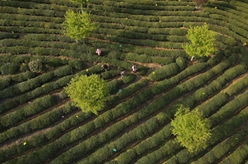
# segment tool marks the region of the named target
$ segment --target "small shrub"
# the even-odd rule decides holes
[[[29,68],[27,64],[26,63],[22,63],[20,67],[20,71],[22,71],[23,72],[28,70]]]
[[[187,62],[185,58],[181,57],[179,57],[176,59],[176,63],[180,68],[181,69],[185,68],[187,66]]]
[[[12,82],[11,77],[6,76],[6,77],[1,78],[0,81],[0,85],[1,83],[0,88],[1,90],[9,86],[10,86],[10,85]]]
[[[171,75],[178,73],[180,69],[176,63],[172,63],[168,65],[166,65],[160,68],[153,71],[149,76],[150,79],[154,81],[162,80],[163,79]]]
[[[124,76],[122,79],[125,84],[129,83],[135,80],[136,76],[137,75],[131,74],[127,74],[129,75]]]
[[[33,60],[28,63],[28,68],[29,66],[30,71],[37,73],[40,73],[42,70],[42,61],[39,59],[35,59],[37,60]]]

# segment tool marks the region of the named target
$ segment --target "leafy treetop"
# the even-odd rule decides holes
[[[72,100],[75,106],[76,106],[82,109],[82,111],[87,112],[92,112],[97,115],[98,111],[102,109],[104,107],[104,103],[106,99],[106,98],[109,94],[109,90],[106,81],[98,76],[94,74],[90,76],[82,75],[84,76],[77,76],[71,80],[67,87],[65,87],[65,90],[68,95]]]
[[[213,53],[216,52],[215,44],[215,40],[216,34],[212,31],[208,29],[208,25],[205,24],[201,26],[191,27],[190,28],[187,33],[186,37],[190,40],[191,43],[188,43],[184,45],[183,46],[184,49],[189,56],[200,57],[208,56]]]
[[[201,150],[207,147],[207,141],[211,135],[210,130],[210,126],[208,121],[203,119],[203,118],[201,114],[198,110],[194,110],[190,112],[189,108],[184,108],[182,105],[178,110],[175,115],[175,119],[171,121],[172,129],[172,133],[176,136],[176,140],[183,146],[187,148],[189,152],[192,152]]]
[[[88,36],[96,28],[95,24],[91,22],[89,14],[88,14],[85,12],[81,12],[75,13],[74,11],[68,10],[65,15],[65,22],[63,23],[65,30],[65,35],[66,35],[77,41]]]

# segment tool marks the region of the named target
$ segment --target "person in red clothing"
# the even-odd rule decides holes
[[[99,55],[97,56],[101,56],[101,49],[99,48],[97,48],[96,53]]]

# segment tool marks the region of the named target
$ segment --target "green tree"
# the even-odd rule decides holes
[[[65,35],[69,36],[71,38],[76,40],[76,42],[81,39],[87,37],[94,29],[95,31],[96,25],[90,21],[90,15],[85,12],[80,12],[76,13],[73,11],[70,10],[66,12],[65,17],[65,21],[63,24],[63,25],[65,29]]]
[[[83,75],[81,76],[77,76],[71,80],[67,87],[65,87],[65,90],[68,95],[72,100],[75,106],[76,106],[82,109],[82,111],[87,112],[92,112],[97,115],[98,111],[102,109],[104,105],[106,98],[109,94],[109,89],[108,89],[106,81],[105,81],[97,75],[94,74],[90,76]]]
[[[205,25],[193,27],[190,27],[190,28],[187,33],[186,37],[190,40],[191,43],[186,43],[188,44],[183,45],[183,47],[187,54],[192,57],[201,57],[208,56],[213,53],[216,52],[215,44],[215,40],[216,34],[212,31],[208,29],[208,25],[205,24]]]
[[[210,132],[210,126],[208,121],[203,119],[203,118],[201,114],[198,110],[194,110],[190,112],[189,108],[184,108],[182,105],[178,110],[175,115],[175,119],[171,121],[172,129],[172,133],[176,136],[176,140],[183,146],[187,148],[189,152],[192,152],[201,150],[207,147],[207,141],[210,137],[211,133]]]

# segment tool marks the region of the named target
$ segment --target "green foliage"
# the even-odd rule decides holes
[[[72,100],[74,103],[74,105],[82,109],[82,111],[87,112],[92,112],[95,114],[104,107],[104,102],[106,98],[109,94],[109,91],[106,82],[97,75],[95,74],[94,74],[88,77],[87,75],[77,76],[71,80],[69,84],[65,89],[68,95]]]
[[[156,57],[151,57],[152,59],[152,63],[155,63],[163,65],[169,64],[175,61],[174,60],[174,59],[170,57],[164,57],[154,56]]]
[[[136,76],[137,75],[131,74],[127,74],[129,75],[125,75],[122,79],[125,84],[127,84],[135,80]]]
[[[20,67],[20,71],[25,71],[29,70],[28,65],[26,63],[22,63]]]
[[[158,81],[163,79],[171,75],[178,73],[180,71],[180,67],[175,63],[170,63],[172,64],[165,65],[160,68],[159,68],[155,70],[151,73],[149,74],[149,78],[154,81]]]
[[[152,61],[151,57],[147,55],[144,54],[140,55],[133,53],[127,53],[126,56],[126,60],[137,61],[143,63],[151,63]]]
[[[72,61],[71,59],[68,63],[70,66],[75,68],[79,70],[82,70],[84,67],[84,62],[80,60],[74,59]]]
[[[120,90],[120,88],[123,83],[123,81],[121,80],[115,79],[117,80],[113,80],[107,83],[108,88],[110,93],[112,93],[118,90],[119,88]]]
[[[64,76],[70,74],[74,73],[73,72],[72,67],[68,65],[65,66],[57,68],[59,69],[54,70],[54,75],[60,77],[60,76]]]
[[[208,29],[208,25],[201,25],[203,26],[190,27],[186,36],[190,41],[192,43],[188,43],[184,45],[183,46],[184,49],[189,56],[201,57],[208,56],[213,53],[216,52],[216,48],[214,47],[215,43],[215,38],[216,34],[212,31]]]
[[[16,63],[8,63],[6,64],[5,64],[0,67],[1,71],[1,72],[3,75],[8,74],[15,74],[18,70],[19,69]]]
[[[182,57],[178,57],[176,60],[176,64],[181,68],[179,69],[183,69],[187,66],[187,62],[186,59]]]
[[[175,119],[171,121],[171,125],[173,126],[172,133],[177,137],[177,141],[183,146],[187,148],[189,152],[192,152],[201,150],[207,147],[207,143],[206,143],[209,138],[211,134],[210,131],[210,127],[208,122],[204,120],[201,114],[198,110],[194,110],[190,112],[189,108],[184,108],[182,105],[178,110],[175,115]]]
[[[40,59],[35,59],[37,60],[33,60],[28,63],[28,68],[29,66],[30,71],[34,72],[39,73],[42,71],[42,63]]]
[[[76,40],[77,41],[88,36],[96,27],[95,24],[91,23],[90,16],[90,15],[85,12],[79,13],[81,12],[76,13],[73,11],[70,10],[66,12],[65,18],[65,22],[63,23],[65,30],[65,35],[70,37],[71,38]]]

